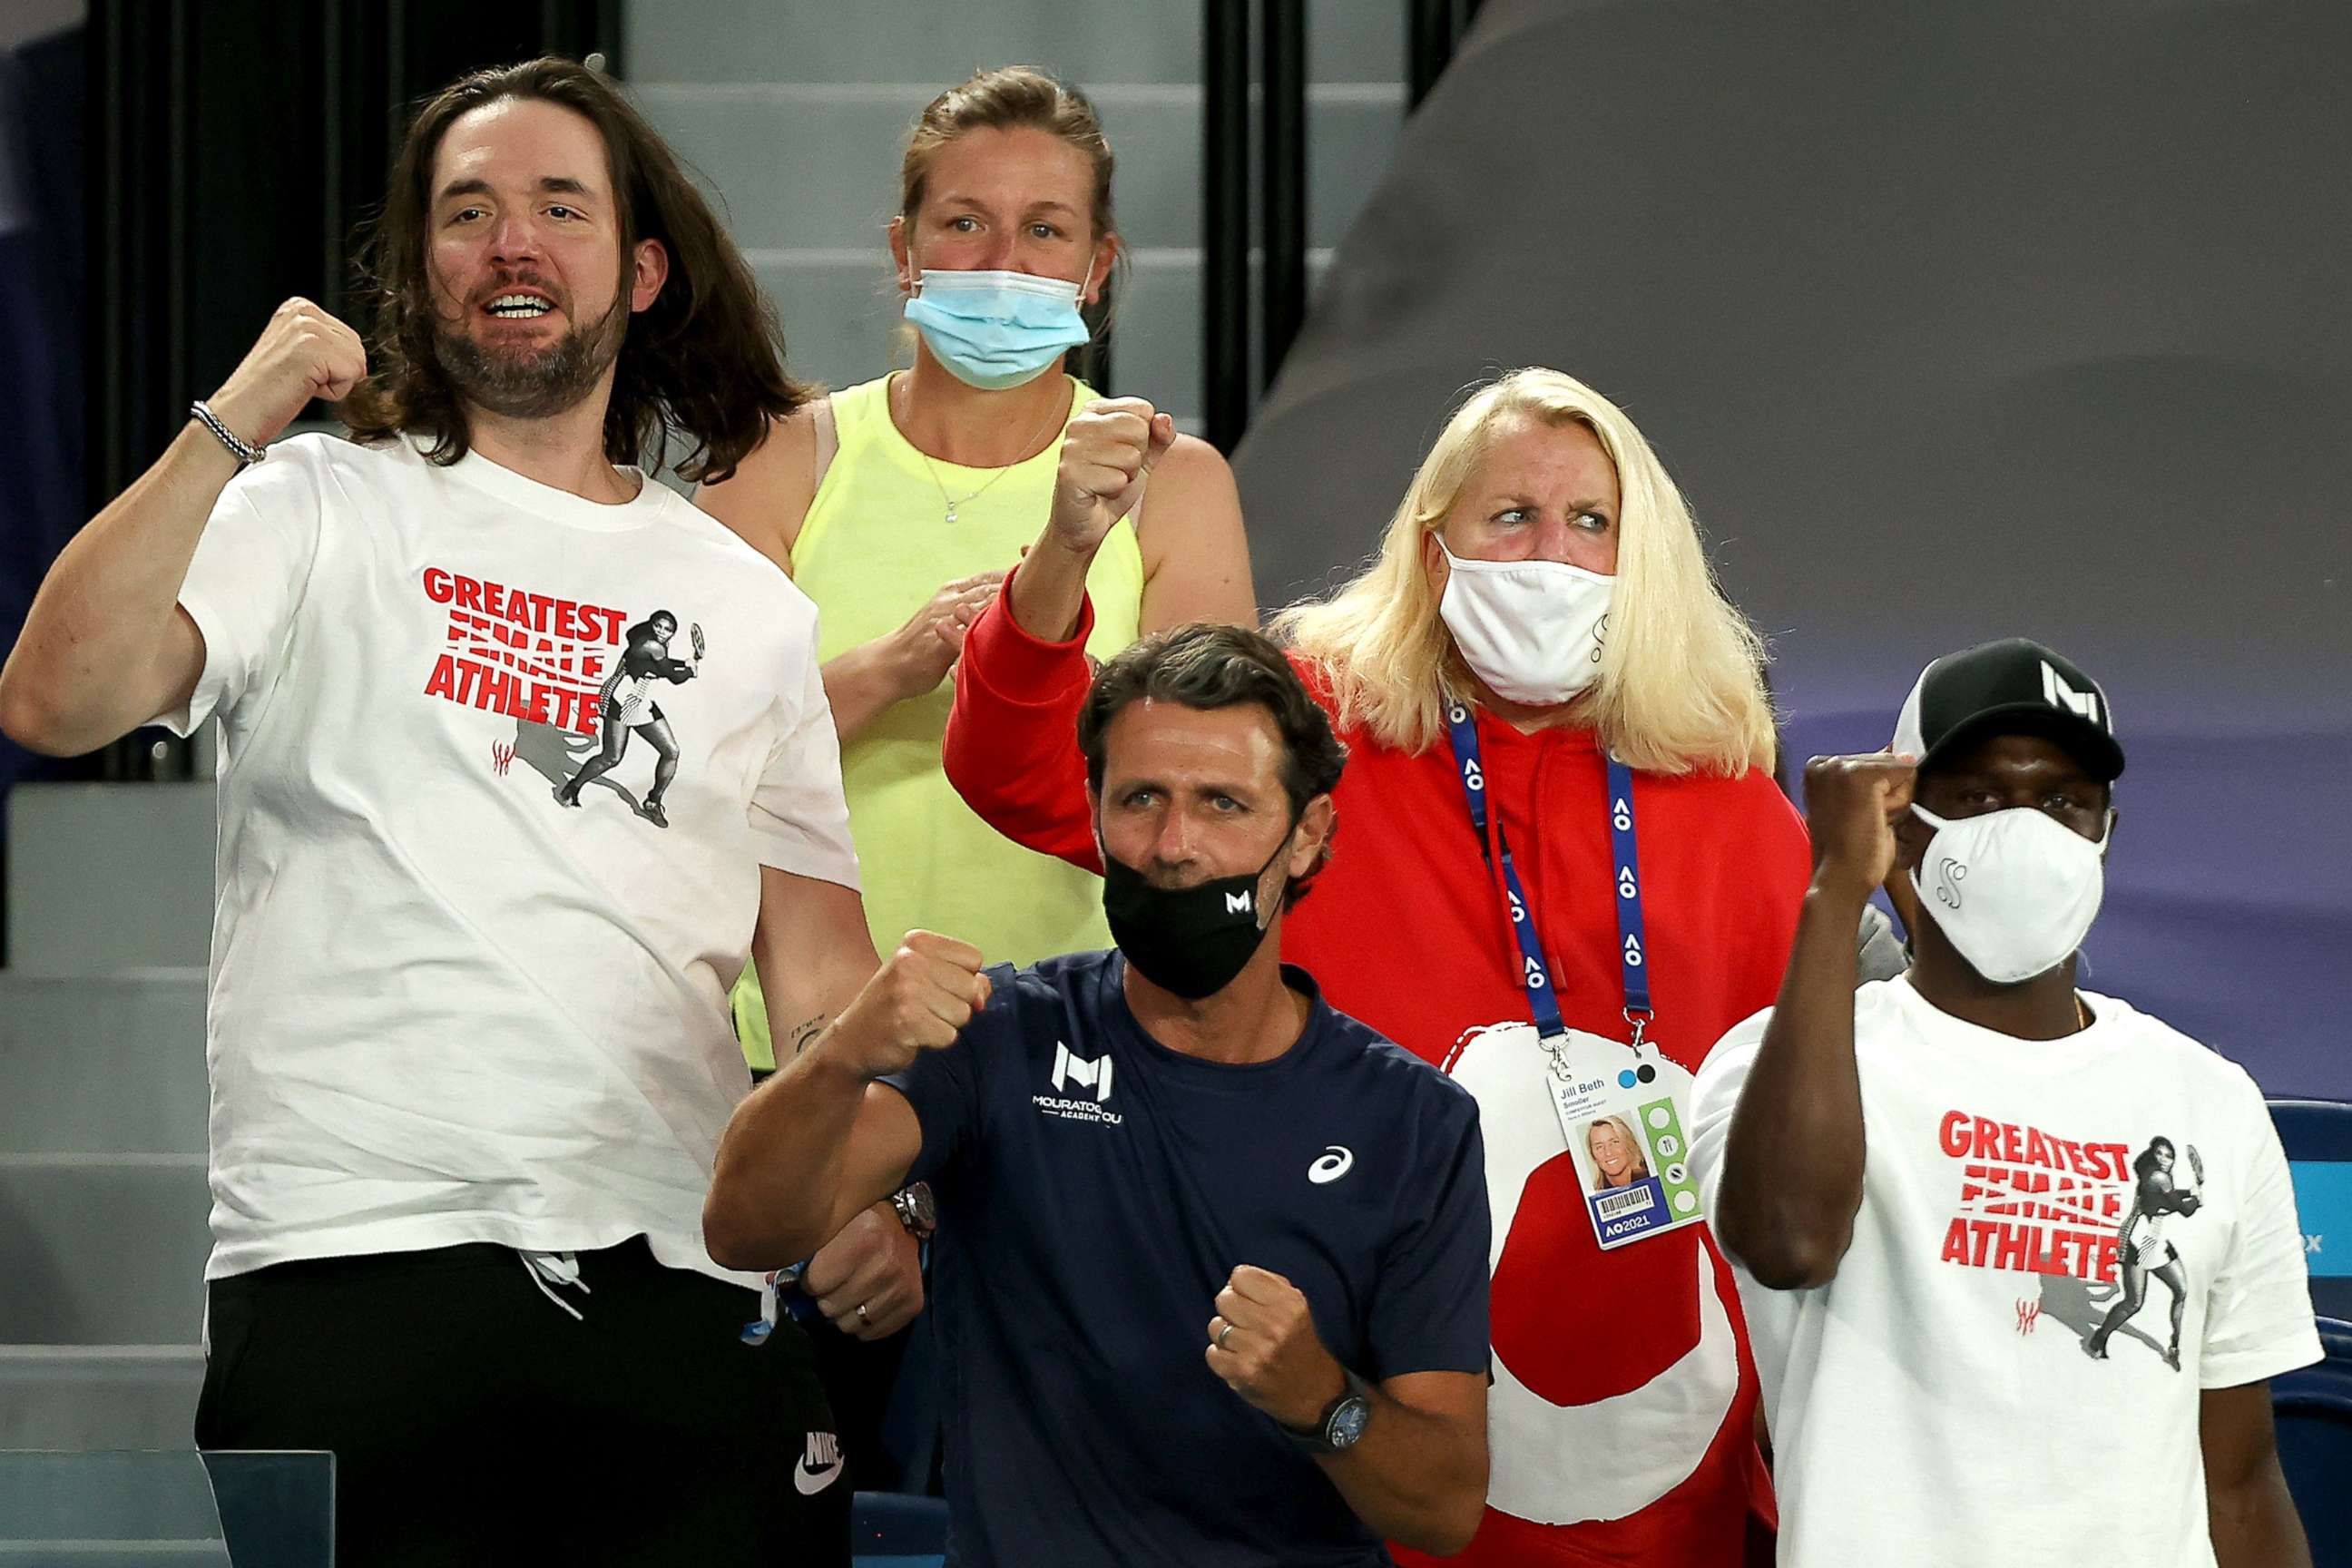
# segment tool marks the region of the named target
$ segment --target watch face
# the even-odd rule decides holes
[[[937,1220],[936,1201],[927,1184],[919,1184],[905,1192],[907,1213],[911,1216],[913,1228],[926,1235],[936,1227]]]
[[[1327,1424],[1326,1440],[1333,1450],[1343,1450],[1351,1447],[1360,1438],[1369,1422],[1370,1408],[1369,1402],[1360,1396],[1345,1400],[1332,1413]]]

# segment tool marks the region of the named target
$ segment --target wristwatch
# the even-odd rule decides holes
[[[920,1243],[929,1241],[937,1230],[937,1211],[934,1197],[927,1183],[917,1182],[893,1194],[890,1201],[903,1227]]]
[[[1346,1387],[1324,1410],[1316,1425],[1306,1429],[1285,1426],[1285,1430],[1311,1452],[1331,1456],[1348,1451],[1362,1437],[1371,1415],[1370,1385],[1350,1369],[1341,1368]]]

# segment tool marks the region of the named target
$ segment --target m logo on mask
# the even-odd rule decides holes
[[[1178,996],[1196,1000],[1217,993],[1234,981],[1262,945],[1274,911],[1257,910],[1256,890],[1268,870],[1289,850],[1288,834],[1256,870],[1175,888],[1156,886],[1143,872],[1110,856],[1105,856],[1104,906],[1110,934],[1129,963],[1145,979]]]
[[[1076,1058],[1063,1043],[1057,1041],[1051,1081],[1056,1093],[1066,1093],[1073,1084],[1082,1089],[1092,1089],[1096,1103],[1107,1102],[1111,1094],[1114,1062],[1109,1057],[1089,1059]]]

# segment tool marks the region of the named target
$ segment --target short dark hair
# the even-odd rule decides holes
[[[1312,799],[1333,791],[1343,771],[1348,748],[1336,737],[1325,709],[1313,698],[1277,644],[1252,628],[1224,624],[1192,623],[1145,637],[1101,667],[1078,714],[1078,739],[1091,787],[1099,795],[1106,771],[1105,734],[1117,715],[1137,700],[1166,700],[1204,711],[1253,703],[1264,707],[1274,720],[1286,749],[1280,773],[1294,824]],[[1286,903],[1302,894],[1312,871],[1291,885]]]
[[[659,240],[670,258],[670,276],[652,306],[626,321],[604,425],[605,456],[617,465],[660,460],[670,431],[693,444],[677,470],[689,480],[723,481],[764,438],[770,421],[785,419],[811,395],[784,371],[782,331],[748,264],[662,138],[604,76],[575,61],[548,57],[465,76],[427,102],[408,129],[361,266],[375,304],[370,350],[373,373],[338,410],[356,439],[373,442],[404,432],[429,438],[428,458],[443,465],[463,458],[471,443],[457,394],[436,360],[427,252],[434,162],[450,124],[473,109],[508,100],[540,100],[572,110],[594,123],[605,148],[619,219],[624,310],[632,251],[644,239]]]

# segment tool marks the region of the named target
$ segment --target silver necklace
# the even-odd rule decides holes
[[[915,447],[918,456],[944,503],[944,521],[951,525],[959,521],[958,509],[978,499],[1007,475],[1024,458],[997,469],[980,487],[960,498],[951,496],[940,479],[929,456],[919,447]],[[1034,435],[1041,436],[1050,429],[1054,413],[1049,411],[1048,419]]]

